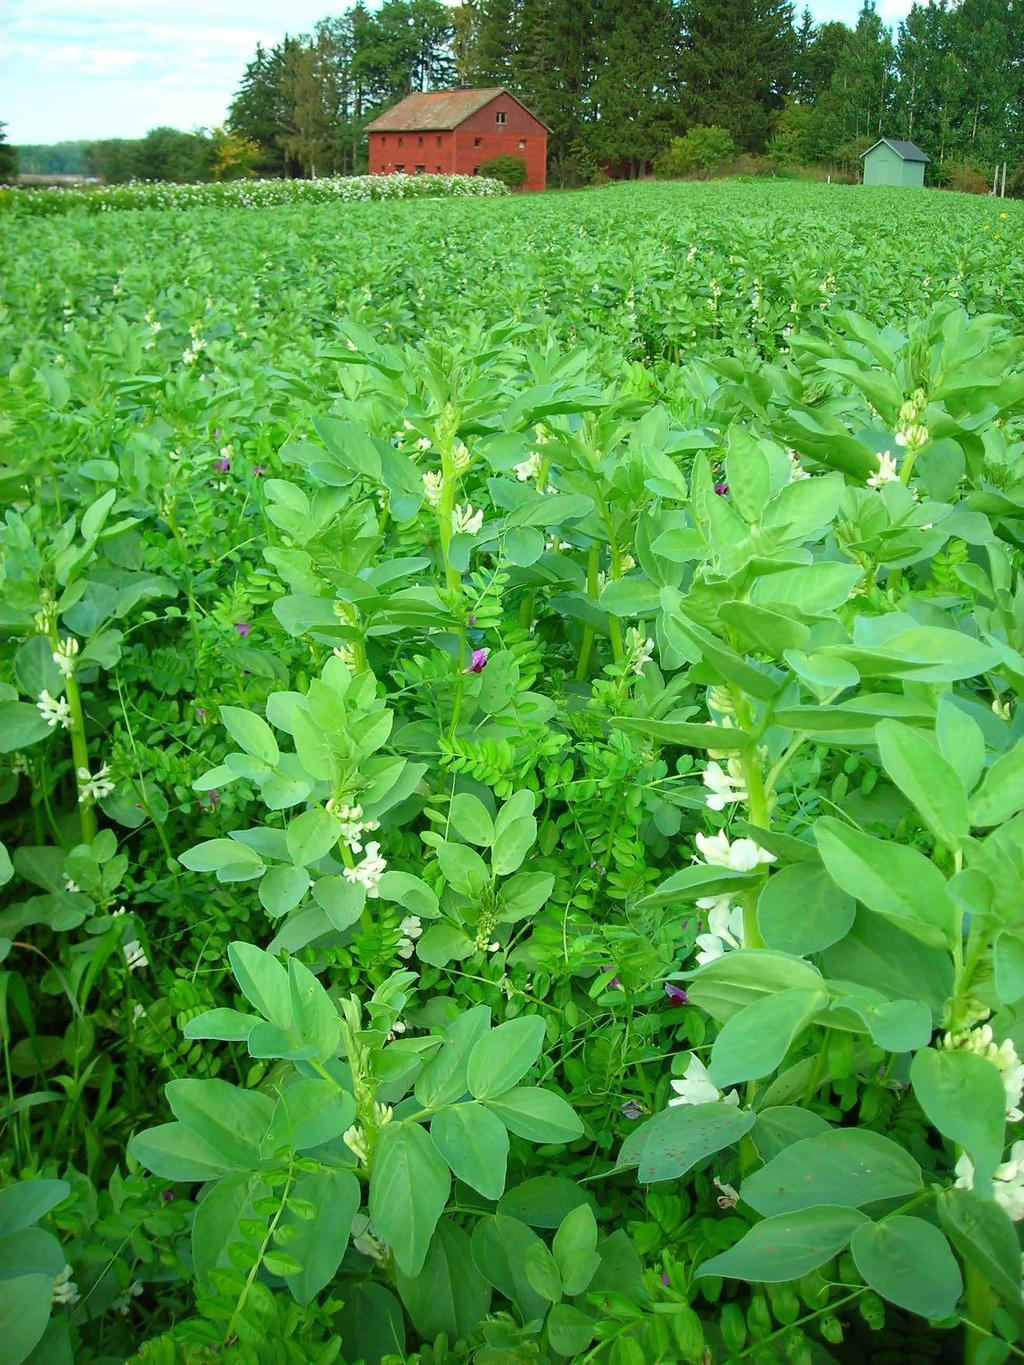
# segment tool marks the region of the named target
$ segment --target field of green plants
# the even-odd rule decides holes
[[[512,1365],[961,1360],[986,1365],[1024,1358],[1019,1220],[1024,1219],[1024,575],[1024,207],[949,194],[812,185],[719,183],[466,200],[313,204],[0,218],[0,752],[0,1353],[5,1363]]]

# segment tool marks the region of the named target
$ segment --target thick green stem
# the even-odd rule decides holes
[[[97,829],[93,798],[81,795],[82,779],[80,775],[82,771],[89,775],[89,760],[80,690],[73,674],[65,679],[65,691],[71,715],[70,735],[81,829],[83,843],[90,844],[95,837]]]
[[[575,680],[581,682],[587,677],[594,638],[594,629],[587,624],[584,629]],[[595,543],[591,545],[588,554],[587,585],[587,595],[590,600],[596,600],[598,589],[599,546]]]
[[[965,1323],[964,1365],[977,1365],[982,1358],[982,1347],[991,1333],[993,1302],[991,1291],[984,1274],[976,1267],[966,1262],[965,1267],[966,1293],[966,1317],[969,1321]]]

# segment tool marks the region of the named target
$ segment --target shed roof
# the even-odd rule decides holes
[[[391,132],[439,131],[455,129],[498,96],[506,95],[525,108],[504,86],[480,89],[462,89],[413,93],[372,120],[367,126],[368,131]],[[538,123],[547,128],[541,119],[536,119]]]
[[[881,138],[862,154],[862,159],[877,147],[881,145],[886,145],[905,161],[912,162],[927,163],[931,158],[913,143],[909,141]]]

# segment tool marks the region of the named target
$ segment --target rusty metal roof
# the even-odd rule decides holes
[[[407,132],[452,130],[500,95],[506,95],[520,105],[519,100],[503,87],[480,89],[462,89],[416,93],[410,95],[372,120],[367,126],[368,131],[391,132]]]

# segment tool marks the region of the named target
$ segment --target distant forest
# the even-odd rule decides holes
[[[323,19],[309,35],[284,36],[273,48],[258,47],[241,77],[224,129],[188,134],[159,128],[140,141],[106,141],[21,149],[21,170],[74,170],[113,182],[133,177],[184,180],[253,173],[272,176],[350,173],[365,169],[365,125],[374,114],[412,91],[461,85],[506,85],[551,127],[550,168],[554,183],[581,183],[610,163],[621,174],[642,174],[673,140],[696,128],[721,128],[739,152],[771,158],[773,164],[854,168],[863,149],[880,136],[914,140],[931,156],[930,178],[947,184],[958,166],[990,177],[993,164],[1024,159],[1024,0],[933,0],[915,4],[893,34],[867,0],[853,28],[838,22],[815,24],[808,9],[799,18],[789,0],[469,0],[453,8],[435,0],[387,0],[374,12],[359,2],[339,16]]]

